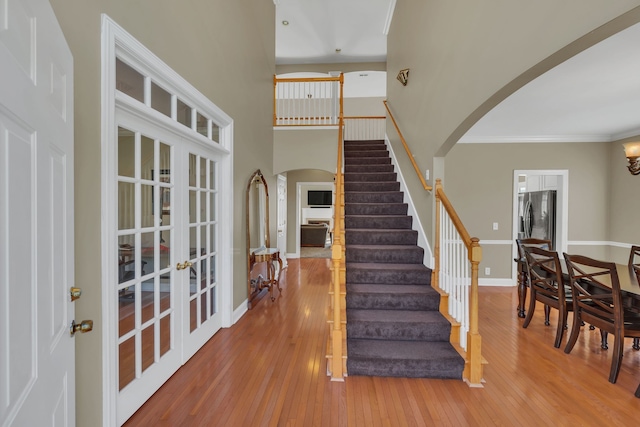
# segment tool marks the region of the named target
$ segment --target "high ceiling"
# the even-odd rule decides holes
[[[469,130],[460,142],[572,142],[611,141],[640,134],[640,24],[636,24],[566,61],[516,92],[487,114]],[[395,7],[395,0],[274,0],[276,7],[276,64],[305,64],[371,62],[386,61],[386,35]]]
[[[274,0],[276,7],[276,64],[352,63],[359,62],[386,62],[386,37],[396,0]]]
[[[584,142],[613,141],[640,134],[640,24],[636,24],[573,57],[531,82],[512,95],[487,114],[462,138],[461,142]]]

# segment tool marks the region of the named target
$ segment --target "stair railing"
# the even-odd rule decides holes
[[[273,80],[274,85],[273,126],[338,126],[342,107],[342,90],[344,79],[342,72],[338,77],[297,78],[279,78],[275,76]]]
[[[345,236],[344,205],[343,145],[344,141],[343,86],[343,76],[341,73],[340,78],[339,92],[338,133],[335,184],[334,211],[333,233],[331,265],[331,284],[329,293],[331,298],[330,311],[331,319],[328,323],[331,325],[327,372],[332,381],[343,381],[347,374],[346,363],[347,358],[346,337],[346,297]]]
[[[378,140],[384,140],[386,135],[386,116],[346,116],[344,119],[344,140],[355,141]]]
[[[478,327],[478,269],[482,256],[482,250],[478,238],[470,236],[445,193],[440,179],[436,179],[436,217],[433,279],[431,285],[448,294],[448,311],[450,316],[460,323],[459,334],[457,338],[459,346],[465,351],[465,367],[463,376],[470,386],[482,387],[483,376],[482,372],[483,360],[481,353],[481,338]]]
[[[425,190],[430,191],[432,190],[432,187],[428,185],[419,168],[414,158],[402,133],[399,128],[395,119],[388,105],[388,101],[384,100],[383,102],[390,118],[402,143],[405,150],[422,185]]]

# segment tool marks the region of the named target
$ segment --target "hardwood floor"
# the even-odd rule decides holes
[[[463,381],[364,377],[347,377],[344,382],[331,382],[326,375],[325,348],[328,327],[326,323],[329,279],[328,259],[291,259],[282,282],[284,294],[273,303],[266,297],[231,328],[221,330],[148,401],[125,425],[131,426],[442,426],[636,425],[640,416],[640,399],[633,397],[640,380],[640,352],[631,349],[631,339],[626,342],[621,371],[616,385],[607,381],[612,356],[599,348],[599,332],[584,329],[572,353],[568,355],[562,352],[567,339],[566,333],[560,349],[553,348],[557,311],[551,311],[551,326],[544,326],[543,307],[539,304],[531,324],[525,330],[516,314],[517,298],[516,288],[480,287],[480,331],[483,341],[483,354],[489,363],[484,372],[485,388],[469,388]]]

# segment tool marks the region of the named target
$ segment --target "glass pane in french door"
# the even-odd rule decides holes
[[[218,312],[217,301],[217,279],[216,275],[217,249],[217,235],[218,219],[216,206],[217,190],[217,161],[202,155],[190,153],[188,158],[189,210],[188,239],[189,257],[191,264],[189,286],[189,329],[192,333],[204,325]]]
[[[117,237],[118,259],[116,293],[118,312],[118,354],[119,390],[123,390],[127,385],[142,377],[144,372],[158,362],[174,345],[170,324],[175,311],[173,276],[171,253],[175,232],[171,219],[173,212],[171,193],[174,187],[172,147],[161,140],[149,137],[143,133],[120,127],[118,133]]]

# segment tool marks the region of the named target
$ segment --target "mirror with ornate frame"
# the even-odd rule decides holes
[[[279,267],[278,273],[282,268],[282,262],[280,258],[278,249],[270,247],[269,201],[268,186],[266,180],[258,168],[250,177],[246,190],[246,231],[247,253],[247,274],[248,308],[251,309],[268,290],[271,295],[271,299],[274,300],[273,291],[274,284],[281,291],[278,281],[276,267],[276,261]]]

